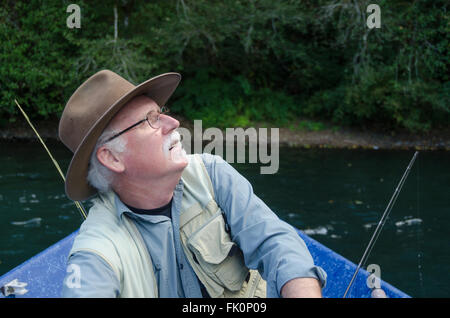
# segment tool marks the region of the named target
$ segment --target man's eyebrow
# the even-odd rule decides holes
[[[145,115],[146,116],[152,112],[155,111],[159,111],[157,110],[161,111],[160,110],[159,106],[155,107],[153,107],[146,112]]]
[[[152,111],[161,111],[161,108],[158,104],[157,106],[152,108],[152,109],[149,110],[149,112]]]

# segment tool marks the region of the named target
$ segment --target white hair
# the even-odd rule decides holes
[[[107,145],[109,150],[118,153],[123,153],[126,149],[126,143],[125,139],[120,136],[110,141],[105,143],[105,140],[117,133],[112,129],[106,129],[99,138],[93,151],[90,160],[89,164],[87,180],[89,184],[95,188],[100,192],[104,193],[110,190],[113,180],[114,174],[110,169],[106,167],[98,160],[97,155],[97,151],[102,145]]]

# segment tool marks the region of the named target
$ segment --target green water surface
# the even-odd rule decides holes
[[[278,173],[271,175],[260,175],[260,164],[233,164],[252,184],[255,192],[278,216],[357,264],[380,218],[413,154],[413,151],[349,150],[280,148],[279,154],[280,165]],[[420,153],[388,220],[366,264],[379,264],[382,278],[413,297],[450,297],[449,273],[450,268],[449,221],[450,152],[437,152]],[[0,150],[0,276],[77,229],[83,220],[75,206],[65,195],[62,180],[40,144],[35,140],[26,142],[1,142]],[[48,145],[65,172],[72,154],[60,143],[48,141]]]

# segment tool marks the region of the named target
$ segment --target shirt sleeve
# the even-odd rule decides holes
[[[326,284],[326,273],[322,268],[314,265],[314,261],[304,242],[292,226],[277,217],[265,203],[254,194],[251,184],[238,172],[230,165],[220,157],[204,153],[202,158],[213,185],[215,200],[224,212],[231,230],[232,240],[238,244],[243,252],[246,267],[258,270],[267,283],[267,297],[279,297],[282,286],[291,279],[309,277],[318,279],[322,287]]]
[[[120,285],[117,277],[111,267],[99,256],[93,253],[86,251],[78,251],[69,258],[67,265],[67,274],[63,282],[62,295],[63,298],[114,298],[118,297],[120,289]]]

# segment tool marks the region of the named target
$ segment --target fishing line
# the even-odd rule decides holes
[[[30,120],[26,113],[25,112],[19,104],[15,98],[14,100],[15,102],[18,107],[28,123],[32,129],[47,152],[56,168],[65,183],[65,177],[59,165],[52,155],[50,151]],[[84,220],[88,216],[86,212],[80,201],[74,201],[75,204],[80,212],[81,215]]]
[[[417,243],[417,248],[418,252],[417,256],[418,262],[418,270],[420,289],[421,297],[423,297],[424,288],[423,283],[422,262],[422,258],[423,254],[421,250],[420,238],[420,234],[423,233],[421,227],[421,223],[419,223],[417,229],[416,235]],[[418,160],[417,167],[417,190],[416,188],[417,194],[417,217],[420,221],[421,220],[420,215],[420,191],[419,193],[420,185],[420,170],[421,160]]]
[[[349,284],[344,294],[343,298],[345,298],[351,287],[360,269],[365,263],[372,250],[372,249],[376,242],[383,227],[402,188],[418,154],[418,151],[416,151],[408,166],[401,179],[395,190],[393,195],[390,200],[370,240],[368,245],[365,250],[361,259]]]

